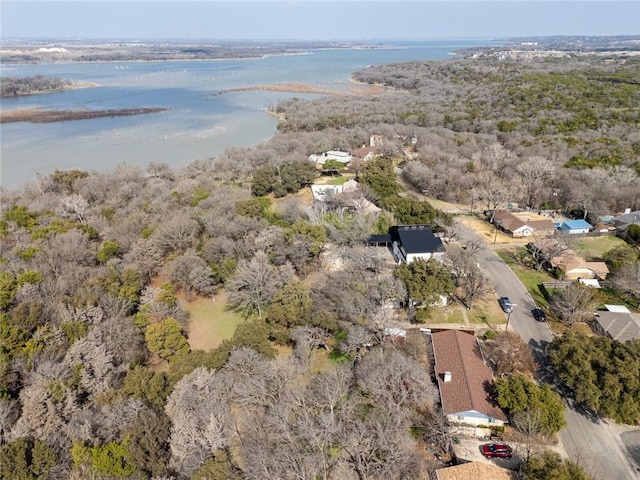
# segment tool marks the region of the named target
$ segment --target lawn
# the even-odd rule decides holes
[[[588,261],[602,261],[602,255],[616,247],[625,244],[623,240],[613,235],[603,235],[605,236],[589,237],[584,237],[579,239],[576,244],[574,249],[576,253]]]
[[[355,179],[353,175],[349,175],[331,176],[324,175],[315,180],[314,184],[333,185],[342,185],[351,179]]]
[[[242,322],[243,318],[238,314],[230,310],[226,310],[227,301],[224,291],[219,292],[221,293],[216,294],[215,299],[198,297],[190,302],[181,302],[183,308],[190,313],[188,342],[193,350],[203,350],[208,351],[218,346],[226,339],[230,339],[233,335],[238,324]]]
[[[555,278],[550,275],[546,272],[541,270],[535,270],[518,264],[514,262],[510,251],[506,250],[496,250],[496,253],[505,261],[527,289],[536,303],[545,307],[548,307],[548,302],[540,290],[539,285],[545,282],[554,282]]]

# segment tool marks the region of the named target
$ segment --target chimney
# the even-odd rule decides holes
[[[451,372],[449,371],[445,371],[444,374],[444,382],[450,382],[452,377]]]

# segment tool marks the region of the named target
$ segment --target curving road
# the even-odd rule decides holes
[[[516,305],[509,319],[509,328],[516,332],[531,345],[536,361],[539,366],[539,378],[548,383],[554,384],[565,400],[567,425],[558,435],[570,459],[579,463],[597,480],[628,480],[640,479],[640,474],[632,464],[619,432],[619,427],[587,413],[579,405],[575,405],[562,391],[563,387],[557,383],[546,355],[546,346],[554,337],[546,323],[535,321],[530,313],[536,304],[513,272],[498,255],[493,252],[476,233],[459,223],[460,229],[459,238],[463,244],[469,241],[481,241],[482,247],[478,254],[478,262],[494,285],[497,295],[509,297],[512,303]]]

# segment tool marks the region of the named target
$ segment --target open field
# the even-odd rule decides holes
[[[243,318],[235,312],[226,309],[227,304],[225,292],[221,291],[220,293],[216,294],[215,299],[199,297],[189,302],[187,302],[181,299],[181,306],[190,313],[188,340],[192,350],[201,350],[208,351],[218,346],[226,339],[230,339],[233,335],[238,324],[242,322]]]
[[[602,261],[602,255],[616,247],[625,244],[625,241],[613,235],[604,235],[606,236],[588,237],[583,237],[578,240],[574,249],[576,253],[588,261]]]
[[[503,245],[525,245],[529,240],[525,238],[515,239],[498,230],[488,223],[475,216],[462,216],[458,218],[462,224],[473,230],[488,244]]]

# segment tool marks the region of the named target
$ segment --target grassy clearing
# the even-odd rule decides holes
[[[324,175],[316,179],[315,184],[330,185],[342,185],[349,180],[354,178],[354,175],[346,175],[334,176]]]
[[[238,324],[242,322],[243,318],[235,312],[226,309],[227,303],[224,290],[215,296],[215,300],[208,298],[198,298],[189,302],[183,302],[182,306],[190,313],[188,342],[193,350],[203,350],[208,351],[218,346],[226,339],[230,339],[233,335]]]
[[[623,240],[613,235],[605,235],[607,236],[593,237],[585,237],[578,240],[574,249],[578,255],[582,256],[586,261],[602,261],[603,254],[618,246],[626,244]]]
[[[580,333],[586,336],[591,336],[595,335],[592,329],[585,323],[581,322],[577,322],[571,329],[564,324],[557,321],[549,321],[548,324],[553,333],[557,335],[561,335],[567,332],[571,331],[576,334]]]
[[[539,287],[543,282],[552,282],[556,279],[544,271],[536,270],[518,264],[514,262],[510,252],[506,250],[496,250],[496,253],[505,261],[527,289],[536,303],[544,307],[548,307],[548,302],[542,293]]]

